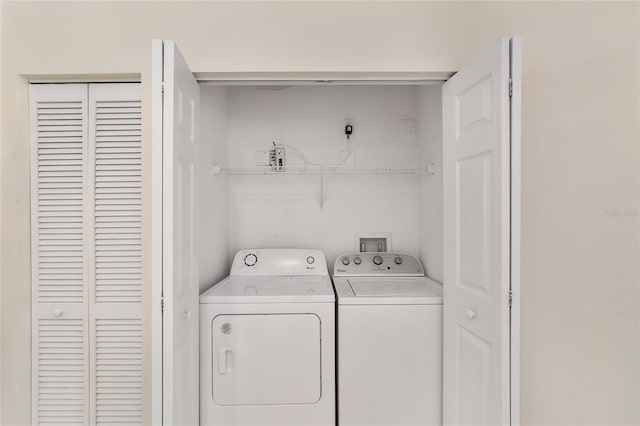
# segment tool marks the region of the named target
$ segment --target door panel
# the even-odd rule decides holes
[[[444,243],[444,424],[496,425],[509,423],[509,361],[510,211],[510,154],[509,39],[500,39],[484,54],[466,66],[443,85],[443,125]]]
[[[321,398],[321,334],[319,317],[313,314],[290,314],[280,315],[271,314],[267,315],[217,315],[211,323],[213,363],[212,376],[212,389],[214,401],[220,405],[259,405],[314,404]]]
[[[161,336],[162,342],[161,373],[162,377],[161,416],[163,425],[198,425],[198,350],[199,346],[198,319],[198,285],[196,215],[195,203],[197,190],[197,127],[199,108],[199,86],[173,41],[155,41],[154,46],[154,92],[160,90],[163,94],[154,93],[154,132],[161,132],[162,169],[160,174],[157,169],[153,179],[162,179],[162,189],[154,191],[154,196],[162,196],[162,236],[154,241],[161,242],[162,283],[161,296],[164,301]],[[154,398],[154,423],[158,418],[158,399]],[[155,149],[159,149],[160,138],[155,137]],[[154,379],[158,380],[159,371],[157,367],[154,371]],[[158,331],[153,335],[157,342]],[[162,85],[156,82],[161,77]]]
[[[456,108],[456,137],[460,137],[462,134],[491,122],[492,111],[491,108],[491,75],[487,76],[469,87],[457,97],[455,106]]]
[[[491,297],[491,284],[490,267],[491,253],[490,248],[491,222],[491,206],[490,202],[491,192],[491,154],[483,153],[470,158],[460,160],[457,164],[456,172],[457,188],[457,202],[459,222],[459,235],[460,259],[457,274],[460,278],[460,286],[479,293],[484,293],[487,297]]]
[[[488,342],[478,337],[478,335],[458,325],[457,348],[459,352],[456,357],[458,363],[457,368],[460,372],[460,424],[466,425],[489,424],[487,416],[490,410],[488,404],[490,399],[486,397],[489,393],[490,376],[488,377],[491,346]]]
[[[131,83],[89,84],[89,111],[88,170],[92,180],[92,188],[89,226],[95,240],[89,255],[89,267],[90,283],[89,290],[90,392],[90,424],[98,426],[116,423],[143,424],[144,408],[143,372],[142,297],[142,215],[142,149],[140,85]]]
[[[31,222],[32,368],[32,424],[89,424],[89,362],[88,299],[90,278],[87,261],[91,248],[91,232],[89,228],[89,196],[93,191],[91,176],[87,169],[88,93],[87,84],[43,85],[30,85],[31,193]]]

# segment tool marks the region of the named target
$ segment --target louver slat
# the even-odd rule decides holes
[[[96,303],[107,302],[141,302],[141,166],[142,162],[141,147],[141,101],[111,101],[97,100],[95,104],[95,243],[96,247],[95,256],[95,299]]]

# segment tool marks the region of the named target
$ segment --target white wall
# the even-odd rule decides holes
[[[355,164],[360,166],[389,165],[417,166],[419,149],[416,129],[418,86],[295,86],[277,90],[248,87],[229,88],[229,165],[255,165],[255,151],[269,149],[273,141],[291,146],[300,151],[308,161],[326,165],[341,164],[341,151],[350,147],[355,153]],[[259,176],[229,176],[229,237],[230,257],[238,250],[253,247],[305,247],[321,249],[325,254],[331,270],[336,257],[343,253],[354,251],[355,234],[359,232],[392,233],[393,250],[418,253],[418,178],[414,176],[362,175],[317,175]],[[354,119],[354,132],[348,144],[344,131],[346,117]],[[286,147],[286,164],[293,166],[305,163]],[[320,196],[322,178],[324,197]]]
[[[200,96],[200,137],[199,168],[199,201],[200,205],[198,210],[199,218],[200,258],[199,283],[201,293],[228,273],[228,258],[227,254],[229,242],[227,207],[227,177],[213,174],[212,165],[227,162],[227,136],[228,132],[227,103],[227,95],[225,87],[202,86]]]
[[[29,169],[26,75],[72,74],[99,78],[107,74],[143,75],[144,188],[150,188],[150,41],[153,37],[174,39],[195,71],[241,72],[332,72],[455,71],[502,35],[520,35],[523,39],[523,70],[522,389],[521,402],[523,424],[640,424],[640,299],[639,295],[640,221],[639,99],[640,85],[640,3],[636,2],[114,2],[3,2],[1,6],[0,51],[1,236],[0,247],[2,424],[29,424],[30,398]],[[149,254],[149,196],[143,205],[145,253]],[[149,263],[145,267],[146,302],[150,295]]]
[[[443,192],[442,163],[442,85],[421,86],[419,93],[418,129],[421,164],[434,166],[434,175],[422,175],[420,186],[420,215],[419,219],[420,227],[420,257],[428,276],[443,284]]]

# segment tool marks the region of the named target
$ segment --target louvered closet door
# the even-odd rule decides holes
[[[142,422],[141,237],[141,120],[139,84],[61,84],[57,85],[32,85],[30,89],[32,175],[32,424],[134,424]]]
[[[90,374],[90,415],[93,424],[142,424],[142,391],[141,252],[141,108],[139,84],[90,84],[89,89],[89,167],[94,186],[91,202],[90,229],[95,242],[91,249],[90,263],[89,316],[91,349]]]
[[[88,423],[89,407],[87,398],[89,357],[87,309],[89,280],[87,250],[90,240],[90,231],[87,227],[87,198],[91,185],[87,169],[87,85],[31,85],[30,92],[31,132],[32,254],[32,424],[84,424]]]

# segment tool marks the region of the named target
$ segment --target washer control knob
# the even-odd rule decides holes
[[[244,261],[245,265],[250,267],[255,265],[257,262],[257,256],[254,254],[249,254],[245,256]]]
[[[362,261],[360,257],[356,256],[353,260],[354,264],[359,265],[363,262]]]
[[[403,263],[403,259],[399,256],[396,256],[394,260],[395,264],[400,265]]]
[[[373,257],[373,263],[376,265],[381,265],[383,262],[383,258],[381,256],[377,255]]]
[[[350,264],[350,261],[348,257],[343,257],[342,260],[342,264],[346,266]]]
[[[306,262],[309,264],[313,264],[315,262],[315,258],[313,256],[309,256],[306,258]]]

